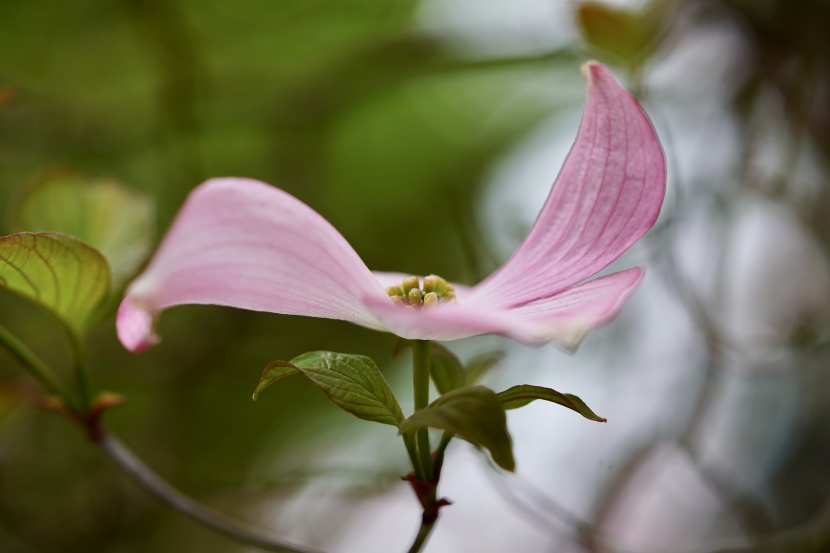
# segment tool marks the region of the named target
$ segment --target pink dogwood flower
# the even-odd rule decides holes
[[[404,296],[391,297],[386,288],[401,283],[403,275],[370,271],[344,237],[318,213],[289,194],[264,183],[244,178],[211,179],[193,190],[146,270],[130,284],[117,316],[118,335],[124,347],[139,352],[158,342],[154,324],[163,309],[184,304],[213,304],[274,313],[337,319],[396,334],[402,338],[446,341],[487,333],[502,334],[531,345],[553,341],[567,349],[574,349],[589,330],[612,320],[643,278],[644,269],[637,267],[584,282],[617,258],[655,223],[665,192],[665,163],[662,149],[646,115],[605,66],[591,61],[582,67],[589,92],[579,133],[549,196],[527,238],[507,263],[476,286],[449,285],[455,300],[441,301],[416,295],[412,303]]]

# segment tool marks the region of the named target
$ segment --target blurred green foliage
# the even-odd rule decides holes
[[[0,205],[12,210],[36,183],[67,169],[90,181],[117,179],[155,200],[157,236],[161,236],[189,191],[212,176],[251,176],[281,187],[312,206],[339,229],[372,269],[442,275],[456,282],[473,282],[497,266],[481,236],[488,223],[475,215],[484,180],[499,158],[543,119],[569,102],[583,56],[575,52],[579,2],[569,6],[573,34],[563,39],[564,49],[535,48],[529,53],[485,53],[419,29],[421,2],[364,0],[82,0],[70,4],[44,0],[4,0],[0,13]],[[366,355],[376,360],[399,397],[408,397],[405,362],[393,358],[396,338],[340,322],[263,314],[192,305],[166,312],[159,330],[165,342],[143,355],[127,354],[116,340],[111,315],[91,334],[88,353],[93,388],[123,392],[128,404],[107,414],[106,422],[153,467],[183,490],[243,520],[259,502],[295,488],[267,489],[282,461],[301,459],[308,475],[318,469],[304,457],[319,436],[338,436],[350,430],[351,418],[335,408],[305,379],[286,379],[255,404],[249,399],[266,364],[319,349]],[[756,140],[754,122],[770,113],[770,97],[780,100],[794,161],[804,143],[813,146],[824,165],[812,200],[804,203],[788,178],[746,180],[696,187],[692,203],[737,204],[747,188],[793,207],[827,254],[830,243],[830,187],[826,186],[826,162],[830,154],[830,41],[826,0],[667,0],[637,3],[630,11],[590,3],[586,40],[603,62],[629,62],[641,69],[708,25],[725,23],[743,47],[732,106],[747,159]],[[174,551],[232,552],[245,549],[200,528],[147,498],[110,465],[68,421],[32,405],[41,390],[0,350],[0,550],[4,553]],[[804,521],[826,498],[826,424],[814,419],[772,486],[783,526]],[[0,324],[12,329],[71,382],[69,345],[55,320],[22,299],[0,290]],[[378,472],[368,485],[401,484],[389,476],[407,471],[403,447],[394,454],[367,454],[367,466]],[[810,319],[794,339],[813,365],[819,361],[827,330]],[[722,354],[723,344],[703,319],[705,346],[713,359]],[[471,381],[490,364],[483,358],[466,367]],[[378,424],[366,432],[395,432]],[[626,462],[619,462],[618,474],[626,479]],[[23,222],[2,232],[26,230]]]
[[[19,203],[11,208],[13,215],[9,225],[11,230],[21,232],[58,232],[74,236],[100,251],[107,259],[111,273],[113,287],[118,293],[149,256],[152,248],[154,229],[154,202],[149,196],[139,194],[113,180],[94,180],[69,173],[58,172],[46,176],[42,181],[25,190]]]

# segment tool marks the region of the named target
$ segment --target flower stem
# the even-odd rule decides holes
[[[416,412],[426,407],[429,403],[429,395],[431,342],[422,340],[413,340],[413,373],[414,395],[414,405]],[[417,446],[420,462],[423,468],[423,479],[431,482],[433,474],[432,467],[431,450],[428,428],[419,428],[416,434]]]
[[[440,476],[443,465],[445,450],[454,436],[454,435],[448,432],[444,432],[436,449],[434,457],[434,467],[433,469],[436,475]]]
[[[4,327],[0,326],[0,343],[21,365],[32,376],[49,392],[60,397],[64,402],[73,407],[74,402],[70,393],[60,382],[46,364],[30,349],[21,341]]]
[[[437,488],[440,471],[439,466],[433,464],[428,428],[420,428],[416,431],[414,447],[417,457],[413,462],[417,479],[411,483],[418,499],[423,508],[420,527],[417,535],[410,548],[408,553],[417,553],[422,550],[436,522],[440,508],[448,504],[447,500],[437,500]],[[429,341],[415,340],[412,342],[413,352],[413,367],[414,401],[416,412],[426,408],[429,403],[429,395],[431,352],[432,345]],[[437,454],[442,457],[445,448],[450,438],[445,437],[440,444]],[[409,441],[413,440],[410,435]]]
[[[427,522],[422,521],[419,531],[413,543],[407,553],[417,553],[421,551],[427,540],[435,524],[435,521]]]
[[[403,431],[402,437],[415,474],[418,478],[422,480],[425,478],[424,473],[424,469],[418,454],[418,449],[415,442],[414,435],[409,431]]]
[[[319,551],[280,541],[255,529],[244,526],[232,520],[185,495],[173,487],[148,467],[127,447],[117,439],[100,430],[96,444],[120,469],[142,488],[166,504],[200,524],[235,541],[249,545],[265,551],[281,553],[320,553]]]

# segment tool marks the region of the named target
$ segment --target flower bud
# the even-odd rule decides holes
[[[408,295],[407,296],[411,306],[420,306],[422,303],[422,291],[418,288],[413,288],[409,290]]]
[[[429,275],[424,278],[424,282],[423,289],[425,293],[437,292],[437,288],[440,277],[433,275]]]
[[[438,295],[434,292],[429,292],[424,295],[423,302],[423,307],[426,308],[437,305],[439,300]]]
[[[410,292],[413,288],[419,288],[419,280],[417,276],[411,276],[404,279],[402,287],[404,294],[408,296]]]
[[[390,286],[386,288],[386,290],[387,294],[391,297],[401,296],[405,296],[404,295],[403,289],[399,286]]]

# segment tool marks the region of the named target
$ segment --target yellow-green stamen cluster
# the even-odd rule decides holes
[[[452,303],[456,301],[455,292],[453,286],[440,277],[431,274],[423,279],[423,288],[417,275],[405,278],[400,286],[391,286],[386,289],[387,293],[395,304],[407,307],[418,308],[428,308],[443,303]]]

